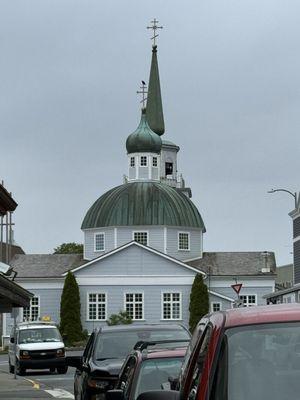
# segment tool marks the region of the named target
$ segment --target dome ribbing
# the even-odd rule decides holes
[[[85,229],[112,226],[158,225],[199,228],[205,231],[205,227],[202,219],[196,207],[189,198],[182,193],[171,187],[162,183],[150,182],[135,182],[118,186],[110,190],[100,197],[91,207],[88,211],[83,221],[81,229]]]

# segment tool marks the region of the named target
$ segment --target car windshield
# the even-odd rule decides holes
[[[102,360],[112,358],[124,359],[131,350],[132,350],[135,344],[140,341],[176,340],[186,340],[188,343],[190,339],[189,333],[183,329],[174,330],[176,329],[145,330],[114,331],[108,332],[103,332],[98,335],[97,341],[95,349],[94,358],[98,360]],[[168,345],[169,348],[172,345]]]
[[[142,364],[140,369],[136,386],[134,399],[138,398],[138,395],[144,392],[154,390],[158,390],[162,389],[162,384],[168,382],[168,377],[177,377],[179,374],[183,359],[184,358],[165,358],[151,359],[145,360]]]
[[[263,400],[270,399],[274,400],[291,399],[295,398],[295,393],[300,393],[300,322],[294,323],[274,323],[233,328],[227,331],[223,354],[221,357],[221,363],[219,371],[223,378],[218,379],[218,394],[212,398],[218,399],[239,400]],[[224,380],[224,371],[226,371],[227,377]],[[223,396],[227,391],[227,397]]]
[[[20,330],[19,333],[19,338],[18,342],[19,344],[30,343],[53,342],[61,342],[62,340],[61,336],[58,330],[59,329],[52,327],[54,328],[36,328]]]

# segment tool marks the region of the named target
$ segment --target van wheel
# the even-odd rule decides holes
[[[26,370],[26,369],[20,366],[19,360],[16,360],[16,374],[21,376],[25,374]]]
[[[9,363],[9,371],[10,373],[14,373],[14,366],[11,365],[10,360]]]
[[[68,369],[68,366],[63,366],[65,367],[58,367],[57,370],[58,374],[66,374]]]

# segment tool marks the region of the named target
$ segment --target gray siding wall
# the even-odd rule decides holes
[[[136,168],[134,167],[129,167],[129,179],[135,179],[136,177]]]
[[[210,311],[212,311],[212,303],[220,303],[221,310],[231,309],[231,302],[225,299],[223,299],[217,296],[211,294],[209,295]]]
[[[300,236],[300,216],[296,218],[293,221],[293,237],[296,238],[298,236]]]
[[[167,230],[167,254],[180,260],[186,260],[195,258],[201,256],[202,252],[201,245],[202,247],[202,231],[198,229],[191,229],[182,227],[178,228],[174,228],[168,227]],[[190,251],[178,251],[178,232],[190,232]]]
[[[86,276],[117,275],[168,275],[173,276],[175,275],[194,276],[195,272],[174,263],[174,262],[136,246],[131,246],[118,253],[113,254],[103,260],[100,260],[95,262],[89,266],[79,270],[75,274],[76,277]]]
[[[117,246],[119,247],[133,240],[133,231],[149,231],[148,238],[149,242],[149,246],[159,251],[164,252],[164,244],[163,240],[164,236],[164,232],[163,227],[159,226],[133,226],[129,227],[117,227]]]
[[[110,251],[114,249],[114,228],[110,227],[109,228],[105,228],[93,229],[85,230],[84,235],[84,258],[90,260],[88,259],[93,259],[98,257],[105,253]],[[105,251],[101,251],[97,252],[94,251],[94,235],[95,233],[99,233],[104,231],[105,235]]]
[[[294,268],[294,284],[296,284],[300,283],[300,240],[297,240],[293,245],[293,250]]]
[[[149,166],[145,167],[143,167],[139,166],[138,169],[138,177],[139,179],[143,179],[148,180],[149,178],[149,168],[150,168]],[[149,158],[148,161],[149,163]]]
[[[257,296],[257,305],[266,305],[266,299],[263,299],[262,296],[270,293],[274,289],[270,286],[267,286],[263,287],[245,287],[241,289],[240,294],[241,295],[251,295],[256,294]],[[230,286],[225,288],[221,287],[215,288],[211,287],[211,290],[215,292],[219,293],[225,296],[235,299],[237,299],[237,295]]]
[[[128,287],[120,286],[109,287],[103,286],[88,286],[80,287],[81,299],[81,314],[83,327],[90,332],[95,328],[102,325],[106,325],[106,322],[98,321],[87,321],[87,293],[107,293],[107,316],[117,313],[121,310],[124,310],[124,297],[125,293],[144,293],[144,321],[134,321],[135,324],[142,323],[180,323],[188,326],[189,311],[188,310],[189,306],[190,286],[186,284],[186,286],[132,286]],[[182,292],[182,320],[177,321],[171,320],[162,320],[161,309],[162,311],[161,296],[162,292],[177,292]]]

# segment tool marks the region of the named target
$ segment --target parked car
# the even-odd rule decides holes
[[[18,324],[15,332],[13,328],[10,336],[10,340],[8,356],[9,362],[9,371],[13,374],[16,367],[16,374],[22,375],[26,373],[26,369],[48,369],[53,373],[56,369],[59,374],[66,374],[68,367],[66,366],[65,347],[61,336],[56,324],[49,322],[45,322],[38,321],[34,322],[26,322]]]
[[[291,399],[297,398],[300,391],[300,304],[289,304],[287,305],[274,305],[235,309],[214,313],[203,318],[198,325],[191,340],[182,368],[179,381],[179,391],[151,391],[140,394],[137,400],[263,400],[270,399],[274,400]]]
[[[146,391],[170,387],[170,378],[177,377],[179,374],[184,355],[188,344],[187,340],[179,340],[175,341],[165,340],[164,341],[148,342],[138,342],[133,351],[128,355],[120,372],[119,379],[115,390],[109,390],[106,394],[106,400],[135,400],[139,394]]]
[[[136,343],[141,341],[176,340],[190,340],[190,334],[182,325],[166,325],[155,324],[151,325],[129,325],[107,326],[101,328],[97,331],[92,333],[87,344],[82,357],[75,356],[67,358],[67,365],[76,367],[74,379],[74,395],[76,400],[88,400],[94,398],[103,398],[103,394],[108,390],[113,389],[118,380],[119,373],[126,357],[133,348]]]

